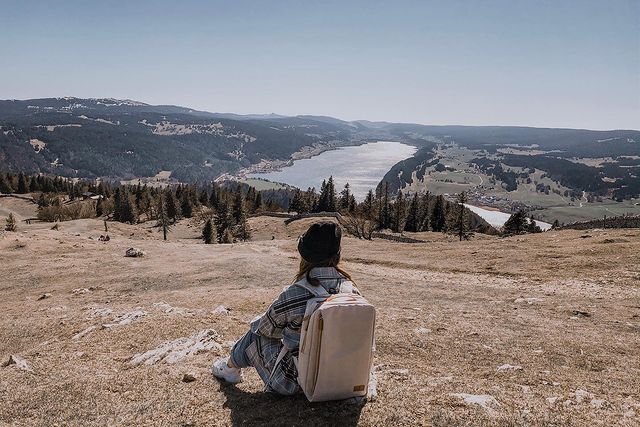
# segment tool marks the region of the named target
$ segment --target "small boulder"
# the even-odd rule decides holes
[[[575,399],[578,404],[582,403],[584,400],[589,399],[593,399],[593,394],[581,389],[577,389],[575,392]]]
[[[591,314],[588,312],[580,310],[573,310],[572,312],[573,316],[580,317],[591,317]]]
[[[464,393],[450,393],[450,396],[456,397],[462,399],[466,404],[471,405],[477,405],[489,411],[501,407],[500,403],[491,395],[476,395]]]
[[[38,301],[46,299],[52,296],[51,293],[45,293],[41,295],[37,298]]]
[[[143,251],[139,249],[132,247],[128,249],[127,248],[125,255],[125,257],[142,257],[145,255]]]
[[[217,314],[228,315],[230,314],[230,309],[229,309],[223,305],[220,305],[213,309],[211,313],[213,314]]]
[[[183,376],[182,381],[186,383],[190,383],[196,381],[196,377],[194,374],[190,373],[185,373]]]
[[[19,356],[15,355],[11,355],[8,360],[3,363],[2,366],[5,367],[15,364],[18,369],[29,372],[33,372],[33,371],[28,364],[26,360]]]
[[[510,371],[519,371],[523,369],[522,366],[516,365],[504,364],[502,365],[497,367],[497,372]]]

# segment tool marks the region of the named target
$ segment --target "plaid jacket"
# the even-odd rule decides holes
[[[299,286],[291,285],[285,289],[262,316],[251,323],[251,331],[259,337],[256,341],[247,351],[247,355],[266,385],[266,390],[288,395],[300,392],[300,388],[297,381],[297,370],[293,357],[297,360],[301,326],[308,300],[314,297],[312,293]],[[339,292],[341,283],[348,280],[332,267],[320,267],[311,270],[310,277],[318,279],[321,285],[331,294]],[[283,344],[287,346],[288,351],[278,365],[272,375],[275,363]],[[360,293],[354,286],[353,293]]]

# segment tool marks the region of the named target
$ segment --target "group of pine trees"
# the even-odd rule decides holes
[[[261,193],[248,185],[186,184],[175,185],[162,188],[143,185],[123,185],[100,181],[72,180],[41,175],[5,174],[0,172],[0,193],[34,193],[39,207],[39,220],[54,221],[93,216],[131,224],[153,220],[162,231],[165,239],[176,221],[197,215],[203,223],[202,236],[205,243],[228,243],[238,240],[248,240],[252,236],[247,221],[248,216],[262,210],[285,210],[298,213],[337,212],[367,224],[369,237],[372,230],[389,229],[396,233],[430,231],[452,233],[461,240],[468,239],[474,231],[491,232],[488,227],[472,215],[465,205],[467,197],[464,192],[458,195],[455,202],[449,201],[442,196],[429,193],[405,195],[402,191],[392,196],[387,182],[381,183],[375,192],[371,189],[362,202],[357,202],[348,183],[338,194],[332,177],[324,180],[318,193],[314,188],[291,191],[287,205],[286,198],[263,202]],[[541,231],[532,218],[528,218],[523,210],[512,215],[505,225],[503,233],[507,235]],[[88,193],[98,196],[83,202],[70,203],[83,198]]]
[[[28,176],[21,172],[17,174],[0,172],[0,193],[7,194],[22,194],[39,192],[50,193],[67,193],[75,197],[80,196],[79,187],[75,185],[73,181],[58,177],[50,177],[42,175]]]
[[[290,212],[302,213],[327,212],[339,212],[346,215],[358,216],[372,223],[374,229],[389,229],[395,232],[419,232],[423,231],[450,232],[454,233],[462,239],[468,238],[471,234],[472,224],[470,212],[462,205],[467,202],[465,193],[461,194],[456,202],[449,202],[441,195],[433,195],[428,192],[421,195],[415,194],[409,197],[400,192],[394,197],[390,194],[389,185],[386,181],[376,191],[370,190],[362,203],[358,203],[352,193],[349,184],[337,195],[333,178],[330,177],[322,183],[319,195],[312,187],[306,191],[296,190],[288,208]]]
[[[539,233],[543,231],[536,223],[533,217],[527,217],[525,210],[518,210],[517,212],[513,213],[505,223],[502,230],[503,235],[507,236],[531,233]]]
[[[248,216],[263,209],[262,195],[252,187],[240,184],[221,186],[215,183],[204,185],[175,185],[162,188],[143,185],[123,185],[102,181],[73,180],[42,175],[30,176],[22,174],[0,173],[0,193],[13,194],[32,194],[38,206],[38,219],[50,222],[92,217],[104,218],[120,222],[133,224],[148,221],[156,221],[156,225],[162,229],[165,240],[169,231],[176,221],[185,218],[191,218],[198,213],[204,214],[205,229],[202,236],[205,241],[223,243],[249,239],[251,235],[247,222]],[[268,202],[267,206],[273,210],[275,204]],[[206,230],[206,223],[210,223],[210,230]],[[275,209],[283,209],[282,206],[275,205]]]
[[[123,186],[117,187],[114,192],[113,199],[99,200],[96,208],[103,215],[111,214],[112,220],[128,223],[138,223],[142,214],[146,220],[156,220],[156,225],[162,229],[164,239],[167,240],[167,234],[176,221],[183,218],[192,218],[198,212],[204,212],[204,225],[202,236],[205,243],[230,243],[237,240],[249,240],[251,235],[247,222],[248,216],[262,209],[262,197],[254,188],[237,184],[234,189],[212,183],[206,186],[186,185],[169,186],[161,189],[138,185],[137,187]]]

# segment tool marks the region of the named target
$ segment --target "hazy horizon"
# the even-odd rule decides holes
[[[393,4],[364,2],[306,4],[287,2],[229,4],[221,2],[147,2],[86,4],[78,1],[54,2],[1,2],[6,17],[0,32],[3,58],[12,58],[0,70],[0,80],[7,84],[0,91],[0,99],[24,99],[66,96],[129,99],[156,105],[178,105],[204,111],[241,114],[324,115],[349,121],[362,120],[462,126],[515,126],[604,130],[640,128],[640,3],[632,0],[528,3],[497,0],[484,2],[402,2]]]

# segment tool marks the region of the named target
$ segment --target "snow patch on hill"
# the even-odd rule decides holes
[[[85,120],[89,120],[102,123],[113,125],[120,125],[120,121],[115,122],[108,120],[100,118],[91,118],[85,115],[81,115],[77,117]]]
[[[33,127],[38,128],[46,128],[47,131],[52,132],[57,128],[70,127],[82,127],[82,125],[80,124],[65,124],[61,125],[37,125]]]
[[[30,139],[28,142],[34,149],[35,152],[38,153],[42,151],[46,146],[46,143],[38,139]]]

